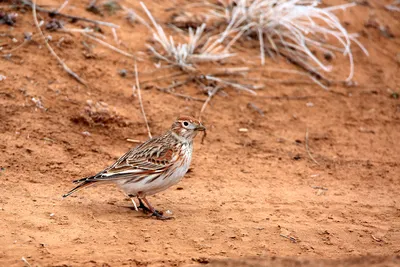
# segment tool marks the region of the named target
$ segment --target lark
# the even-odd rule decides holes
[[[178,183],[184,176],[188,170],[191,162],[193,151],[193,140],[200,131],[205,131],[206,129],[202,123],[198,120],[189,116],[180,116],[172,125],[170,129],[160,136],[152,138],[132,149],[122,156],[112,165],[93,176],[88,177],[73,181],[77,186],[63,196],[64,198],[81,189],[95,184],[106,183],[112,183],[117,184],[131,199],[137,211],[138,209],[133,198],[138,198],[139,202],[139,208],[146,212],[151,212],[153,216],[159,219],[167,219],[172,218],[163,215],[154,208],[147,199],[148,196],[161,192]]]

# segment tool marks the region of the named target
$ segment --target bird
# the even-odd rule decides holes
[[[206,127],[198,120],[190,116],[179,116],[165,133],[157,137],[151,138],[130,150],[118,159],[114,164],[94,175],[73,181],[77,186],[62,196],[65,198],[74,193],[82,189],[95,184],[106,183],[113,183],[120,187],[125,194],[132,200],[135,210],[139,210],[133,198],[138,198],[139,202],[139,207],[143,212],[150,213],[158,219],[163,220],[173,218],[164,215],[153,207],[147,199],[148,196],[161,192],[178,183],[184,176],[188,170],[191,162],[193,151],[193,140],[200,131],[206,133]]]

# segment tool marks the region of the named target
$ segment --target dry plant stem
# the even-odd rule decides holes
[[[315,98],[315,96],[258,96],[258,97],[267,99],[276,100],[306,100],[311,98]]]
[[[68,18],[74,20],[79,20],[96,24],[106,26],[113,28],[118,28],[121,27],[117,25],[112,23],[95,20],[90,19],[82,17],[64,14],[62,13],[60,13],[56,12],[58,11],[48,10],[39,6],[35,7],[38,11],[48,13],[53,16],[59,16]],[[22,0],[22,3],[32,8],[33,8],[34,4],[34,3],[27,0]]]
[[[130,13],[136,17],[134,18],[138,20],[138,21],[149,29],[151,30],[151,26],[139,15],[132,9],[128,8],[123,5],[120,6],[127,12]]]
[[[207,131],[204,131],[203,134],[201,141],[201,144],[204,144],[204,141],[207,135]]]
[[[118,45],[120,45],[120,41],[119,41],[117,33],[115,28],[113,28],[111,29],[114,39],[115,43]]]
[[[139,102],[140,106],[145,122],[149,138],[153,138],[152,137],[150,129],[146,115],[144,109],[142,101],[140,86],[138,74],[137,68],[137,64],[135,60],[134,66],[135,70],[136,86],[137,89]]]
[[[217,87],[213,88],[211,92],[209,90],[209,95],[205,102],[204,103],[200,111],[199,118],[200,121],[201,119],[201,117],[207,106],[211,99],[221,88],[222,87],[216,86]]]
[[[63,27],[65,28],[58,29],[57,31],[65,32],[70,34],[71,36],[74,33],[85,33],[90,35],[91,36],[97,37],[100,38],[105,39],[107,38],[103,35],[99,33],[93,31],[93,29],[83,29],[69,28]]]
[[[157,89],[158,90],[162,92],[166,93],[182,98],[195,101],[204,102],[205,100],[203,99],[194,97],[187,95],[174,92],[171,91],[165,88],[162,88],[156,87]]]
[[[292,242],[295,243],[297,242],[296,238],[294,238],[294,237],[281,234],[280,235],[280,236],[288,239]]]
[[[169,91],[174,88],[180,87],[180,86],[184,85],[189,82],[189,79],[184,80],[186,81],[182,81],[173,83],[169,86],[165,88],[161,88],[161,89]]]
[[[27,261],[25,257],[22,257],[21,260],[29,267],[31,267],[31,264]]]
[[[142,81],[142,84],[145,84],[151,82],[160,81],[171,78],[185,75],[187,74],[182,72],[177,72],[175,73],[174,73],[160,77],[157,77],[153,79]]]
[[[49,44],[41,29],[37,19],[36,8],[36,0],[34,0],[32,4],[32,9],[34,22],[40,34],[45,42],[45,44],[51,54],[52,55],[56,58],[59,63],[67,73],[77,80],[77,81],[86,86],[88,86],[86,82],[82,79],[65,64],[58,56]]]
[[[251,94],[256,95],[258,94],[254,91],[238,83],[234,82],[226,81],[217,77],[212,76],[208,75],[204,77],[208,80],[210,80],[215,81],[223,84],[228,85],[240,90],[243,90],[250,93]]]
[[[63,4],[54,12],[56,13],[60,13],[67,5],[69,1],[70,0],[65,0]]]
[[[329,189],[324,187],[318,186],[310,186],[314,189],[318,189],[326,191]]]
[[[315,159],[312,155],[309,149],[308,140],[309,140],[308,136],[309,134],[308,130],[308,126],[306,129],[305,140],[305,144],[306,150],[311,160],[318,165],[320,165]]]
[[[326,78],[322,76],[322,74],[306,66],[305,64],[298,60],[293,58],[286,54],[280,51],[279,54],[285,58],[290,62],[295,65],[301,68],[307,72],[313,77],[316,79],[323,81],[325,84],[329,86],[331,83],[331,81]]]
[[[34,37],[36,37],[36,34],[34,34],[30,37],[29,41],[28,39],[24,39],[24,41],[20,44],[10,50],[5,51],[1,51],[6,54],[14,52],[20,48],[24,46],[28,43],[33,40]]]
[[[306,64],[299,62],[295,60],[294,61],[289,57],[285,58],[297,66],[298,66],[304,70],[306,70],[306,72],[304,72],[296,70],[278,69],[274,68],[269,68],[264,71],[262,70],[261,74],[265,77],[265,72],[274,72],[287,73],[294,74],[307,77],[308,78],[312,80],[313,84],[316,84],[323,88],[327,90],[327,85],[331,85],[335,82],[330,80],[329,80],[321,75],[322,74],[314,71],[316,70],[310,68],[306,66]],[[273,81],[266,79],[267,80],[262,79],[265,81],[274,82],[278,82],[284,84],[295,84],[301,81],[280,80],[272,79],[275,81]],[[318,80],[320,79],[326,84],[324,84]],[[305,83],[307,82],[303,81],[301,82]],[[254,68],[251,70],[255,70]]]
[[[249,108],[255,111],[260,115],[263,117],[264,117],[264,112],[257,106],[253,103],[251,102],[250,101],[247,105]]]
[[[126,141],[134,143],[142,143],[142,141],[134,139],[128,139],[130,138],[126,139]]]
[[[135,56],[131,54],[119,49],[114,46],[111,45],[106,42],[99,39],[93,36],[87,34],[83,32],[82,33],[83,35],[103,45],[116,52],[131,58],[135,58]]]
[[[244,74],[250,71],[250,68],[246,67],[234,67],[230,68],[221,68],[213,70],[210,71],[210,75],[217,76],[226,76],[240,73]]]

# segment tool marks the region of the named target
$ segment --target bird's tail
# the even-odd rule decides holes
[[[67,193],[63,195],[63,198],[65,198],[74,193],[86,187],[93,185],[96,181],[90,179],[94,177],[88,177],[73,181],[73,183],[80,184],[78,185]]]

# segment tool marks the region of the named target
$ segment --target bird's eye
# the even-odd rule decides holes
[[[188,126],[190,124],[186,121],[184,121],[183,124],[184,126]]]

